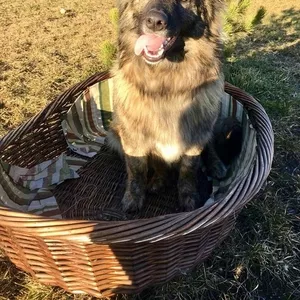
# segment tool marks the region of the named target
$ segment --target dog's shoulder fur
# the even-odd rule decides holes
[[[145,93],[136,86],[128,81],[122,71],[117,71],[114,78],[114,85],[115,89],[114,102],[115,109],[114,118],[112,129],[128,142],[132,144],[132,148],[140,148],[140,155],[147,153],[152,152],[168,161],[179,159],[182,154],[188,149],[197,145],[204,147],[211,138],[213,127],[218,116],[221,96],[223,88],[223,77],[219,76],[199,85],[180,92],[177,91],[178,86],[183,86],[183,82],[186,84],[188,80],[183,77],[178,80],[178,84],[170,78],[169,87],[174,92],[166,93],[157,93],[157,95],[149,94]],[[133,151],[130,149],[124,149],[128,154]]]

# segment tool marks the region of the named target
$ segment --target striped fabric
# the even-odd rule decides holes
[[[113,107],[112,100],[112,79],[103,81],[92,86],[79,96],[63,120],[62,125],[66,138],[68,144],[71,150],[72,150],[78,154],[89,157],[93,157],[104,143],[109,124],[112,118],[112,111]]]
[[[63,117],[62,126],[66,140],[70,149],[81,156],[81,158],[67,156],[63,154],[56,158],[42,163],[30,169],[22,168],[15,166],[10,166],[2,162],[0,164],[0,205],[6,206],[20,211],[42,215],[55,218],[61,218],[61,216],[57,202],[51,191],[55,186],[68,179],[79,178],[77,171],[86,163],[87,159],[94,156],[105,142],[106,135],[112,116],[113,108],[112,79],[99,82],[90,87],[78,96],[74,103],[67,113]],[[256,148],[256,132],[251,124],[248,116],[242,105],[228,94],[224,93],[220,117],[225,118],[229,116],[234,116],[241,122],[243,129],[243,141],[241,155],[233,162],[228,171],[227,177],[221,181],[213,180],[213,191],[211,196],[204,205],[208,205],[216,201],[217,195],[224,191],[229,189],[236,181],[241,180],[245,176],[250,166],[254,163]]]
[[[12,208],[19,211],[37,214],[57,218],[61,218],[61,216],[57,202],[51,191],[51,189],[65,180],[79,177],[76,171],[86,163],[85,159],[70,157],[63,154],[58,157],[35,166],[31,169],[21,168],[17,166],[10,166],[2,162],[0,164],[0,205]]]

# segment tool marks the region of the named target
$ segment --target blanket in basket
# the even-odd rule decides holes
[[[52,192],[55,186],[69,179],[76,179],[80,177],[77,172],[81,167],[97,153],[104,144],[107,131],[112,117],[113,107],[113,97],[112,91],[113,79],[109,79],[93,85],[84,91],[78,96],[66,115],[63,116],[62,126],[65,137],[70,150],[74,151],[74,156],[63,154],[51,160],[47,161],[28,169],[8,164],[4,162],[0,162],[0,205],[8,207],[24,212],[37,214],[55,218],[61,218],[61,213],[56,200]],[[237,181],[242,179],[247,173],[247,171],[254,162],[256,155],[256,133],[243,106],[237,100],[232,98],[229,94],[225,93],[222,99],[222,107],[220,117],[234,116],[241,122],[243,129],[243,141],[241,154],[232,164],[229,169],[226,178],[221,181],[212,180],[213,191],[210,197],[204,205],[209,205],[218,199],[218,195],[231,187]]]

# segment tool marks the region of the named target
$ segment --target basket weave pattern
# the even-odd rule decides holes
[[[86,293],[96,296],[109,296],[116,293],[136,293],[153,284],[166,282],[176,275],[195,266],[209,256],[211,252],[227,235],[234,225],[236,216],[246,203],[251,200],[260,189],[269,173],[273,157],[273,133],[269,119],[261,105],[249,95],[227,83],[224,90],[242,103],[247,110],[253,125],[257,132],[257,159],[245,178],[235,183],[234,188],[227,192],[221,200],[206,208],[198,209],[192,212],[166,215],[148,219],[119,221],[56,220],[34,215],[22,213],[6,208],[0,207],[0,246],[18,267],[29,273],[43,283],[61,287],[67,291],[74,293]],[[42,112],[3,138],[0,145],[1,159],[11,164],[30,167],[68,151],[66,142],[61,127],[61,116],[66,113],[78,94],[94,83],[109,78],[109,73],[101,73],[93,76],[69,89],[46,107]]]

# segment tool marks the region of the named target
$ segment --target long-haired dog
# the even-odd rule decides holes
[[[178,187],[179,203],[183,210],[193,210],[199,200],[196,183],[199,160],[202,151],[206,147],[211,158],[210,170],[216,177],[224,177],[226,170],[210,145],[213,135],[213,131],[218,115],[224,84],[221,68],[222,45],[220,36],[221,32],[221,15],[223,4],[221,0],[118,0],[119,18],[118,58],[114,71],[114,117],[111,126],[110,143],[114,148],[118,143],[125,157],[128,177],[126,191],[122,201],[125,212],[141,209],[144,201],[150,160],[155,172],[150,184],[152,190],[158,190],[164,183],[165,165],[177,165],[179,170]]]

